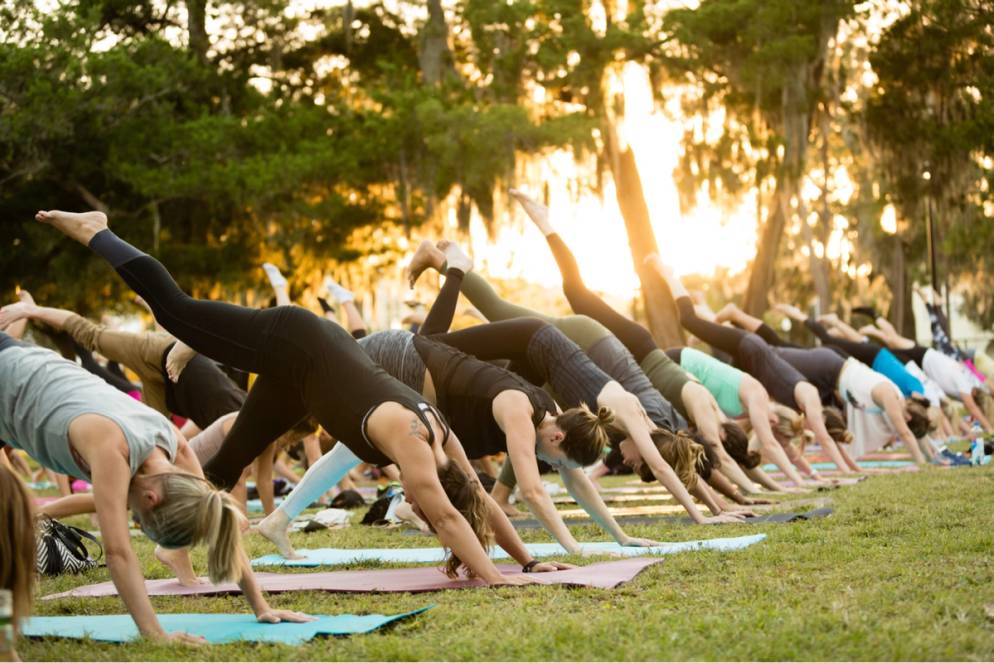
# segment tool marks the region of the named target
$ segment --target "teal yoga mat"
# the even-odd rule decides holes
[[[288,560],[277,554],[265,556],[252,561],[253,566],[279,566],[308,567],[329,566],[371,561],[405,563],[441,563],[446,558],[443,548],[341,549],[324,548],[313,550],[302,549],[297,551],[304,559]],[[639,547],[625,547],[613,542],[581,543],[585,550],[603,554],[615,554],[627,557],[637,557],[649,555],[664,555],[687,551],[708,550],[730,551],[745,548],[766,539],[765,533],[756,535],[666,543],[651,548]],[[533,557],[559,556],[566,555],[566,551],[557,543],[531,544],[525,546]],[[495,559],[505,559],[511,557],[502,548],[495,547],[490,556]]]
[[[914,465],[913,461],[891,460],[871,460],[867,461],[857,461],[857,465],[861,467],[870,469],[887,468],[902,468]],[[812,463],[812,467],[818,470],[830,470],[837,469],[835,463],[825,462]],[[763,465],[763,470],[769,472],[775,472],[779,471],[775,465],[771,464]]]
[[[371,632],[399,620],[417,615],[433,607],[429,606],[417,610],[393,615],[348,615],[320,616],[316,621],[305,623],[260,624],[251,614],[159,614],[158,619],[166,632],[183,632],[205,637],[210,643],[219,644],[242,641],[293,644],[301,644],[319,635],[341,636]],[[138,631],[130,615],[33,617],[25,621],[22,633],[28,637],[90,638],[97,641],[123,643],[138,638]]]
[[[252,499],[247,501],[247,508],[250,513],[263,513],[264,511],[263,505],[260,499]],[[274,506],[280,506],[283,500],[283,497],[274,497]]]

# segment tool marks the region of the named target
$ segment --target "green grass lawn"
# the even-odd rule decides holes
[[[888,474],[828,494],[836,513],[827,519],[793,524],[689,526],[674,523],[629,529],[636,535],[672,540],[766,532],[768,540],[741,552],[674,554],[615,591],[539,587],[465,590],[427,594],[347,595],[307,592],[271,596],[272,605],[317,613],[396,613],[433,603],[436,607],[424,615],[370,635],[314,640],[303,646],[231,645],[190,648],[147,644],[111,645],[57,639],[22,641],[17,649],[25,660],[299,660],[332,659],[528,660],[617,659],[837,659],[994,660],[994,624],[986,619],[983,605],[994,602],[993,524],[994,468]],[[294,537],[298,547],[428,546],[424,537],[354,526],[349,529]],[[152,598],[158,612],[249,612],[241,597]],[[36,602],[38,615],[86,615],[124,612],[118,598]],[[106,568],[82,576],[42,580],[38,596],[109,578]],[[150,542],[140,537],[134,541],[149,577],[166,577],[165,570],[152,559]],[[248,547],[253,556],[273,551],[259,536],[249,536]],[[604,540],[604,535],[590,528],[575,529],[580,540]],[[549,540],[542,532],[530,532],[525,540]],[[199,570],[204,568],[202,553],[194,558]]]

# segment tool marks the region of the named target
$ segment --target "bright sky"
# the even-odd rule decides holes
[[[681,149],[683,125],[654,109],[647,72],[639,65],[629,63],[624,72],[626,118],[620,129],[622,140],[633,147],[661,255],[681,274],[712,275],[719,266],[736,273],[743,270],[754,253],[756,240],[755,197],[749,194],[731,215],[703,198],[692,214],[681,216],[673,175]],[[607,176],[602,199],[590,191],[574,199],[569,190],[569,182],[580,173],[569,152],[556,152],[540,162],[534,172],[529,172],[519,184],[541,199],[541,184],[549,183],[551,217],[560,233],[576,255],[588,286],[624,300],[634,296],[638,287],[624,223],[616,201],[614,184]],[[474,256],[485,270],[496,277],[522,277],[545,286],[559,285],[559,273],[541,234],[532,226],[518,206],[513,207],[509,219],[498,220],[502,230],[491,243],[481,222],[475,219],[471,229]]]

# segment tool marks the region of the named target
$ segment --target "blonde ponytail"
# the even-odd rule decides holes
[[[241,514],[232,497],[206,481],[189,474],[160,474],[163,497],[155,508],[139,513],[142,529],[151,540],[166,548],[177,548],[205,544],[208,548],[208,575],[212,583],[238,582],[244,572],[241,560]]]
[[[578,407],[571,408],[557,416],[556,423],[565,435],[560,447],[567,457],[583,465],[589,465],[599,460],[610,440],[610,434],[615,428],[614,424],[615,416],[610,408],[600,407],[596,415],[584,404]]]

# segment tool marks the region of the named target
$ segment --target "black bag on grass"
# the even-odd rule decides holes
[[[38,523],[37,540],[37,571],[41,574],[51,576],[80,573],[99,566],[99,561],[103,556],[103,547],[95,537],[86,531],[62,523],[47,516],[42,516]],[[86,540],[93,542],[99,549],[98,557],[94,559],[87,548]]]

